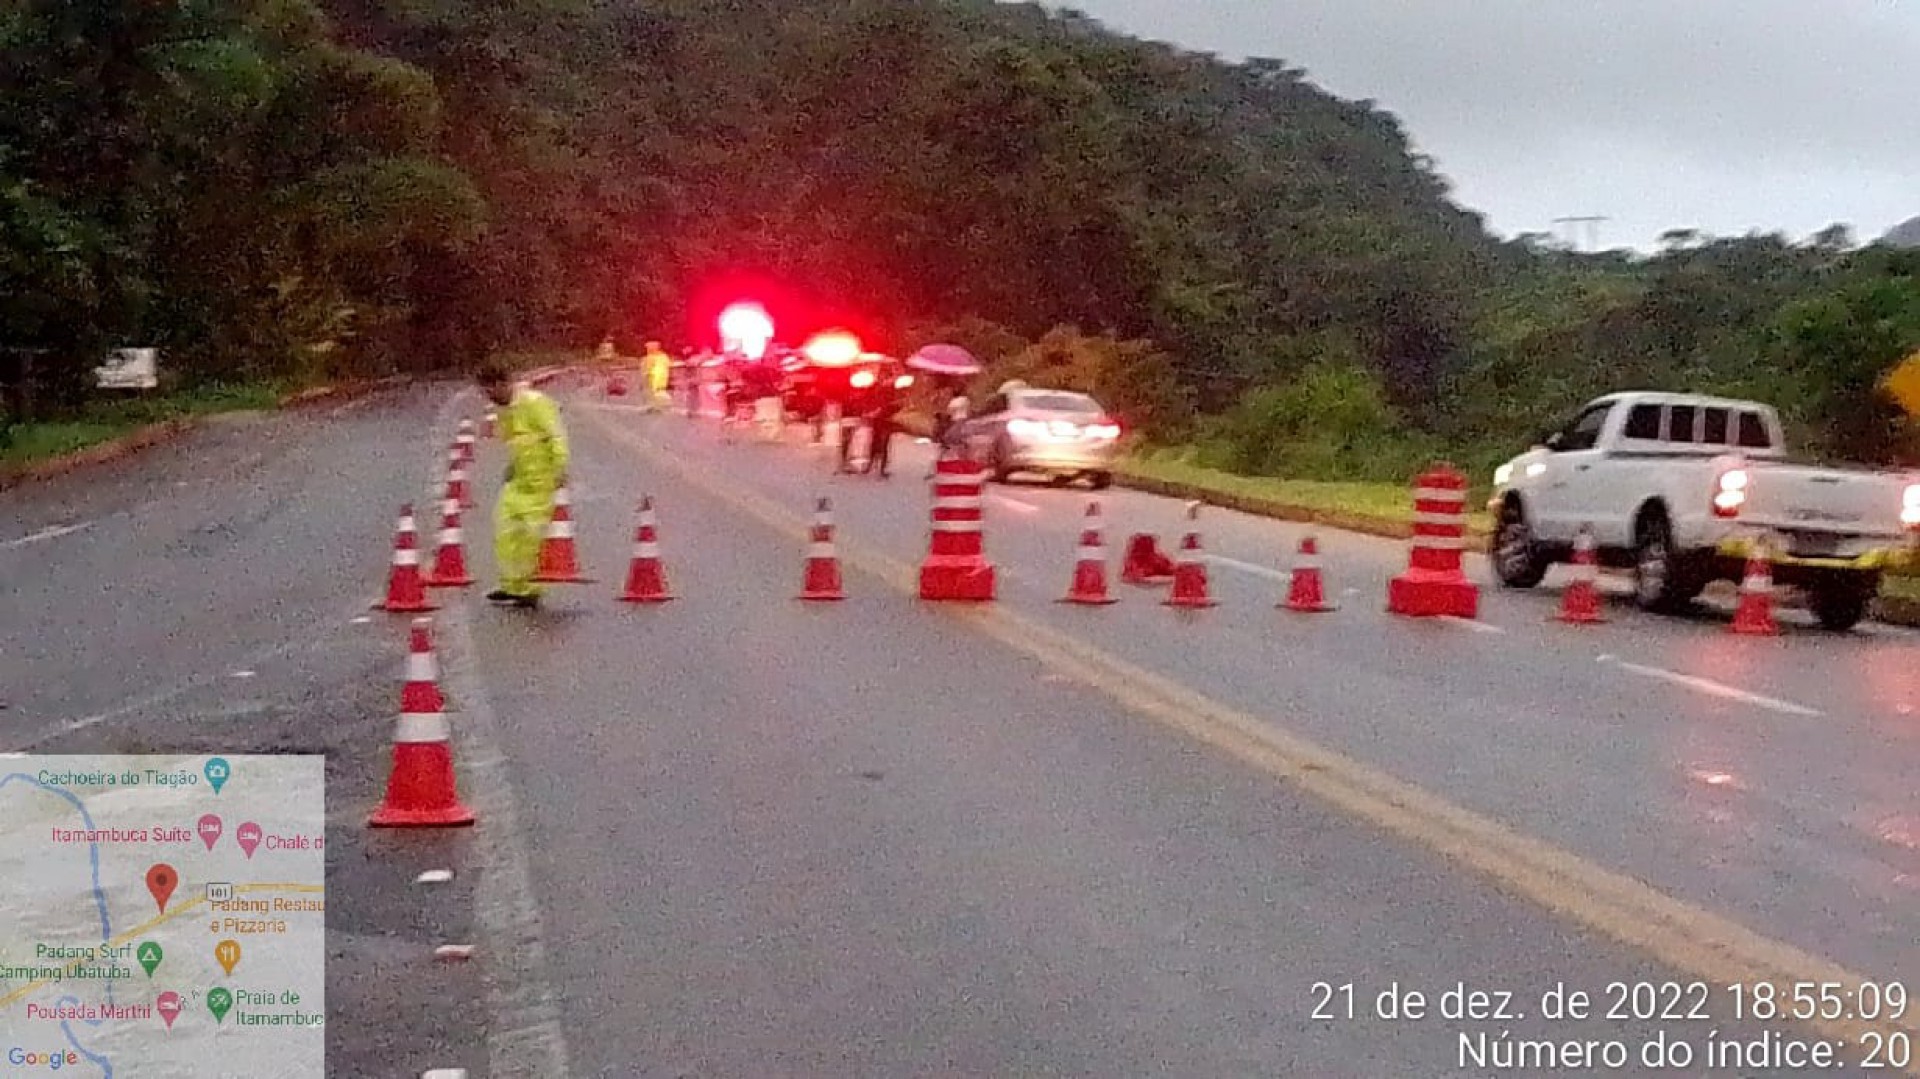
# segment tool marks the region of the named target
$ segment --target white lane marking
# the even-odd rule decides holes
[[[1439,616],[1441,621],[1460,626],[1482,633],[1503,634],[1507,632],[1506,628],[1476,620],[1450,615]]]
[[[94,522],[83,522],[77,524],[44,528],[36,532],[0,544],[0,549],[13,549],[79,532],[92,527]]]
[[[1000,504],[1021,513],[1031,514],[1040,512],[1040,507],[1005,495],[996,493],[992,497]]]
[[[1205,561],[1270,579],[1290,582],[1291,574],[1287,571],[1281,570],[1216,555],[1204,555]]]
[[[1749,704],[1784,714],[1806,717],[1820,717],[1822,712],[1792,702],[1753,693],[1705,678],[1656,667],[1618,660],[1610,655],[1597,656],[1597,662],[1611,663],[1628,672],[1686,687],[1720,698]]]
[[[417,877],[415,882],[419,884],[445,883],[452,880],[454,875],[451,870],[443,869],[435,869],[423,872]]]
[[[518,802],[504,756],[498,751],[500,723],[479,670],[471,615],[466,605],[454,605],[439,617],[445,640],[442,655],[444,685],[461,707],[463,742],[471,756],[467,763],[468,805],[487,823],[494,840],[477,846],[473,908],[481,938],[491,942],[500,970],[513,972],[512,978],[488,979],[487,990],[489,1075],[571,1075],[567,1035],[546,954],[544,916],[534,891],[525,835],[519,821]],[[464,394],[452,396],[442,410],[439,427],[447,423]]]
[[[257,672],[243,669],[231,672],[231,677],[238,679],[254,678]]]

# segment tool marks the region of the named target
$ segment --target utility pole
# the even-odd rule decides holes
[[[1587,226],[1587,249],[1598,249],[1599,226],[1609,221],[1610,217],[1599,215],[1585,215],[1583,216],[1566,216],[1554,218],[1552,223],[1557,226],[1566,226],[1566,239],[1570,249],[1580,250],[1578,227],[1582,225]]]

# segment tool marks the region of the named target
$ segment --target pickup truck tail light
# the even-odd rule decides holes
[[[1750,477],[1744,469],[1735,468],[1724,471],[1719,474],[1712,504],[1714,516],[1721,518],[1736,518],[1745,500]]]
[[[1910,530],[1920,531],[1920,483],[1908,485],[1904,490],[1901,514],[1901,523]]]
[[[1122,428],[1117,421],[1109,417],[1103,417],[1085,429],[1088,436],[1100,440],[1111,440],[1118,439],[1122,433]]]

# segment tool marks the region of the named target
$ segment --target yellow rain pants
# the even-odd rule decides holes
[[[569,463],[568,443],[557,405],[547,396],[525,385],[516,387],[511,403],[499,411],[497,430],[509,453],[509,470],[495,512],[495,553],[502,591],[514,596],[529,597],[540,595],[541,588],[532,581],[545,531],[554,511],[555,494]]]

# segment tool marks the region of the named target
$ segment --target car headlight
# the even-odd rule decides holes
[[[1493,482],[1495,486],[1504,486],[1509,483],[1512,473],[1512,465],[1509,463],[1498,466],[1493,472]]]

